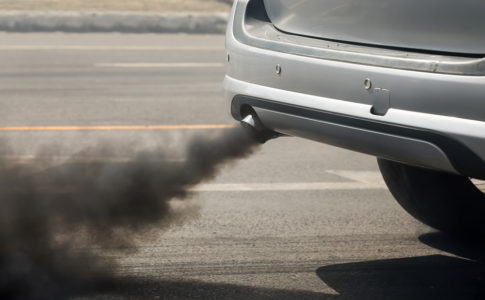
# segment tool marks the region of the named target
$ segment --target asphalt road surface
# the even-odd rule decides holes
[[[166,231],[152,232],[141,237],[134,251],[116,257],[121,266],[117,274],[122,278],[130,278],[112,289],[80,297],[118,299],[434,299],[483,299],[485,291],[484,247],[453,240],[415,221],[399,207],[385,187],[372,157],[297,138],[281,138],[267,143],[252,157],[225,168],[215,180],[198,187],[191,203],[200,206],[199,216]],[[223,99],[222,81],[224,74],[225,53],[223,36],[88,34],[0,34],[0,131],[2,146],[0,153],[5,159],[27,161],[34,156],[65,157],[103,141],[119,147],[119,157],[106,159],[127,159],[132,151],[162,147],[175,150],[193,136],[213,130],[208,125],[234,125]],[[191,125],[205,125],[195,130]]]

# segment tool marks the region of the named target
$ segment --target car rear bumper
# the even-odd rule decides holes
[[[485,176],[485,76],[479,76],[480,66],[470,67],[471,59],[453,58],[439,65],[425,54],[408,53],[408,62],[405,53],[396,54],[384,51],[372,59],[361,59],[380,50],[352,49],[352,55],[345,55],[345,50],[332,49],[333,57],[323,57],[321,51],[326,50],[320,46],[306,46],[278,32],[279,42],[275,42],[274,29],[258,22],[264,22],[264,16],[248,16],[248,0],[235,2],[227,33],[226,46],[229,59],[224,85],[234,118],[239,119],[242,106],[252,106],[265,126],[281,133],[308,138],[389,159],[420,166],[481,178]]]

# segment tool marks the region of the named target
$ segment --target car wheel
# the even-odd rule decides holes
[[[378,163],[380,170],[389,189],[396,200],[405,210],[417,219],[426,224],[447,233],[466,238],[483,238],[485,234],[485,194],[476,187],[468,177],[460,176],[407,165],[379,158]]]

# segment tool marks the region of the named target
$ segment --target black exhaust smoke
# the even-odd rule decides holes
[[[182,161],[168,161],[164,150],[136,154],[135,159],[125,162],[110,162],[95,160],[86,161],[84,157],[108,157],[115,153],[115,149],[106,145],[83,151],[61,165],[54,165],[39,158],[28,164],[15,163],[5,159],[0,161],[0,299],[44,299],[65,298],[76,293],[84,293],[108,283],[116,269],[116,263],[102,254],[108,251],[129,251],[124,249],[133,249],[135,237],[152,229],[162,230],[198,215],[198,208],[190,204],[176,210],[170,202],[175,199],[184,199],[191,195],[190,188],[200,183],[214,178],[221,166],[247,156],[258,147],[257,143],[239,127],[212,135],[201,135],[191,141],[186,148],[186,159]]]

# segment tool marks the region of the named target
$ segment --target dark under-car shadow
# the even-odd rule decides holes
[[[74,299],[188,299],[247,299],[257,300],[270,299],[279,299],[277,300],[294,299],[310,300],[319,299],[333,299],[333,296],[314,292],[298,291],[279,289],[261,288],[230,284],[216,283],[209,283],[198,281],[181,281],[146,279],[137,277],[135,278],[122,278],[113,280],[101,287],[89,293],[81,293],[74,295]]]
[[[399,300],[420,299],[485,299],[485,266],[483,262],[485,247],[481,244],[465,242],[452,239],[440,233],[432,233],[419,236],[420,241],[432,247],[460,256],[438,255],[360,262],[330,265],[319,268],[316,273],[326,285],[335,290],[338,294],[334,295],[285,289],[273,289],[221,283],[210,283],[192,280],[158,280],[151,278],[141,278],[137,277],[113,279],[102,287],[90,292],[78,293],[74,298],[105,299],[255,299],[332,299],[395,299]]]
[[[322,267],[317,270],[317,274],[324,282],[338,293],[337,299],[451,299],[485,299],[485,266],[483,262],[484,247],[475,243],[468,244],[455,240],[449,239],[439,233],[434,234],[427,234],[420,237],[422,242],[438,249],[462,256],[463,258],[444,255],[436,255],[406,258],[341,264]]]
[[[435,232],[422,235],[419,238],[420,241],[425,244],[436,249],[440,250],[478,262],[485,263],[485,241],[481,240],[458,239],[445,234],[440,232]]]
[[[483,260],[485,248],[480,244],[463,242],[451,239],[440,233],[433,233],[420,236],[420,240],[429,246],[461,256],[435,255],[395,259],[369,261],[330,265],[319,268],[316,273],[324,283],[339,294],[333,295],[313,292],[284,289],[274,289],[222,283],[210,283],[193,280],[159,280],[152,278],[145,278],[135,277],[111,279],[95,290],[85,291],[72,295],[76,299],[213,299],[321,299],[325,300],[342,299],[395,299],[399,300],[420,299],[485,299],[485,267]]]

